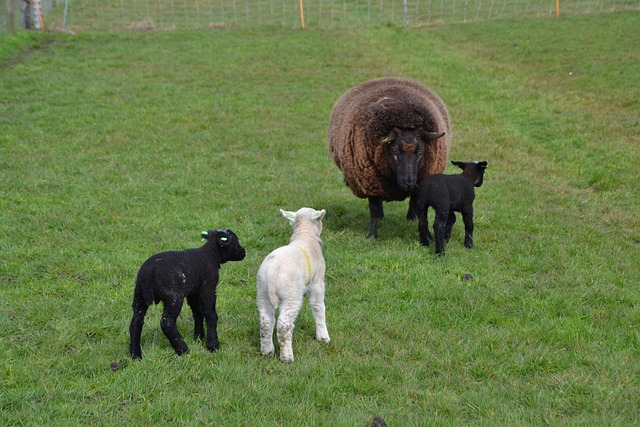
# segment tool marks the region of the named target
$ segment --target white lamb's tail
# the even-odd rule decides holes
[[[279,307],[280,301],[280,298],[277,293],[273,286],[269,288],[268,297],[270,302],[276,311]]]
[[[274,266],[267,264],[265,259],[259,269],[257,276],[258,298],[265,302],[268,301],[274,309],[277,309],[280,301],[274,286],[269,286],[271,280],[273,279],[272,270]],[[273,257],[269,256],[271,263]]]

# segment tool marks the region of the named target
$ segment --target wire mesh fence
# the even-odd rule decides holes
[[[562,15],[575,15],[622,11],[640,11],[640,0],[7,0],[7,10],[12,9],[14,26],[18,29],[30,20],[32,27],[38,29],[40,24],[49,30],[85,31],[158,30],[268,26],[296,28],[346,28],[373,25],[396,25],[412,27],[500,19],[515,19],[533,17],[555,17],[558,4]],[[8,11],[0,25],[0,33],[7,30]],[[26,7],[29,11],[23,14]]]

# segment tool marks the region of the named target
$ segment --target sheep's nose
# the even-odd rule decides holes
[[[402,179],[399,183],[401,188],[406,191],[412,190],[414,186],[415,188],[416,182],[414,179]]]

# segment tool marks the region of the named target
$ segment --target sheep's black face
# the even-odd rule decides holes
[[[395,173],[398,186],[403,190],[409,192],[416,186],[419,173],[424,163],[425,151],[425,142],[421,139],[419,130],[404,130],[396,128],[392,130],[389,136],[385,141],[389,144],[390,164],[391,169]]]

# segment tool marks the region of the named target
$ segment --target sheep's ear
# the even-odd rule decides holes
[[[460,161],[451,161],[452,164],[461,168],[462,169],[466,168],[465,167],[465,163]]]
[[[326,210],[322,209],[324,210],[319,211],[315,211],[312,217],[313,219],[318,220],[322,220],[326,213]]]
[[[481,168],[483,170],[487,168],[488,164],[486,161],[482,161],[478,162],[478,164]]]
[[[293,223],[295,219],[295,212],[287,211],[280,209],[280,211],[285,218]]]
[[[209,232],[207,231],[202,231],[201,234],[202,241],[206,241],[207,240],[209,236]]]
[[[396,140],[398,136],[399,133],[397,129],[395,128],[393,128],[389,133],[388,135],[382,142],[386,144],[390,144]]]
[[[440,133],[434,132],[422,131],[421,134],[421,138],[425,141],[434,141],[444,136],[446,132],[442,132]]]
[[[221,246],[228,246],[230,242],[229,235],[229,234],[223,231],[222,231],[218,238],[218,244]]]

